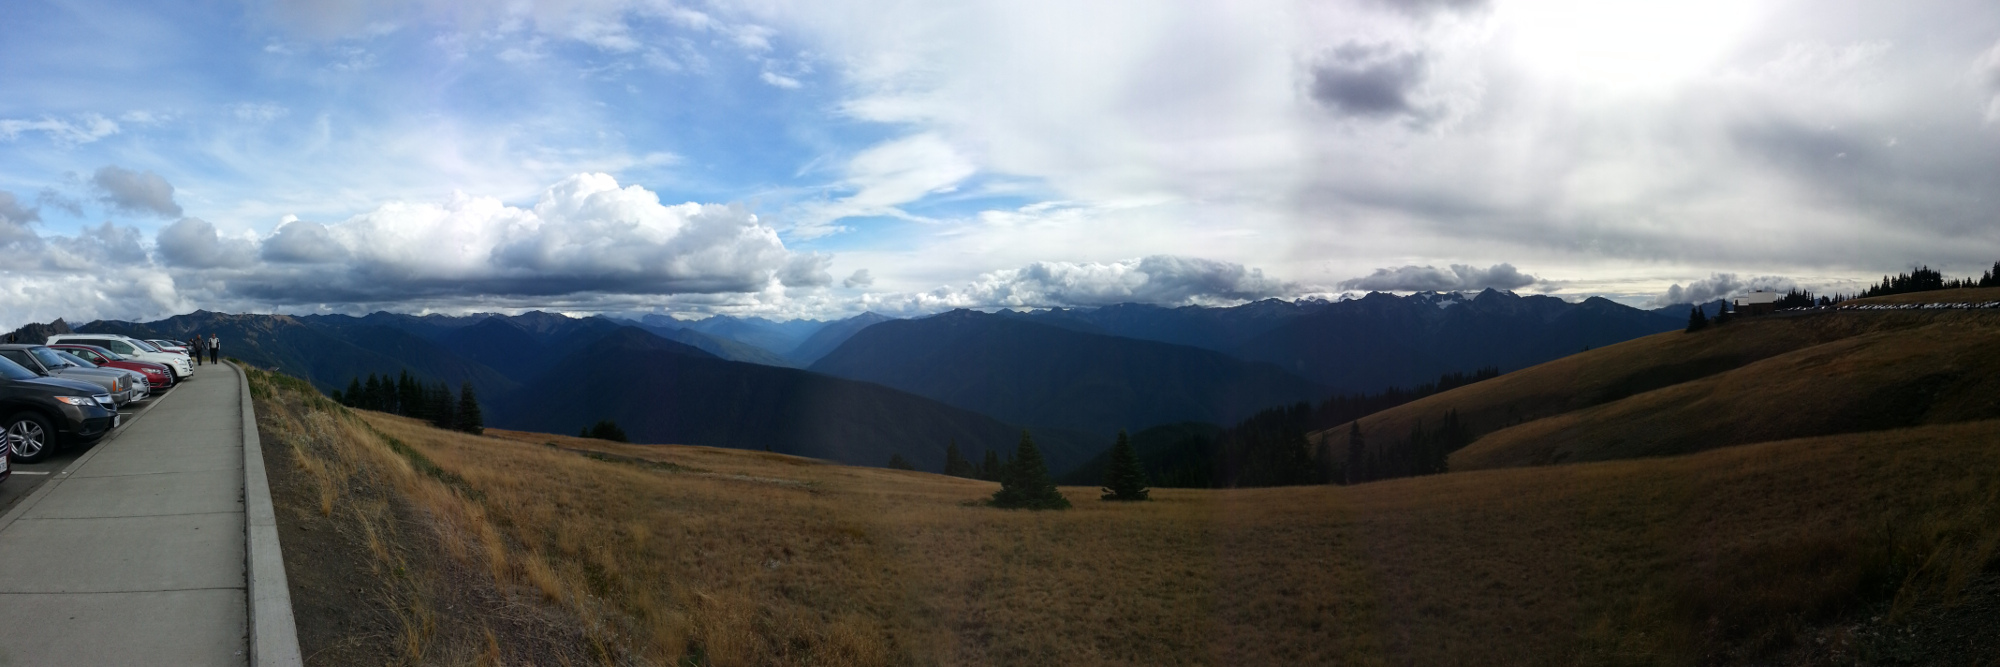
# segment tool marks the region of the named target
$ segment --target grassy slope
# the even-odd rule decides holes
[[[1858,313],[1822,312],[1746,319],[1693,334],[1668,332],[1584,352],[1384,411],[1361,420],[1363,435],[1374,446],[1399,444],[1419,421],[1434,424],[1453,408],[1482,438],[1450,460],[1453,470],[1688,452],[1717,446],[2000,414],[1991,399],[1979,394],[1992,383],[1976,371],[2000,364],[2000,354],[1980,348],[2000,330],[2000,318],[1989,312],[1913,311]],[[1345,426],[1314,434],[1333,451],[1344,452],[1349,434]],[[1937,391],[1917,404],[1905,388]],[[1931,398],[1940,402],[1932,415],[1925,413]],[[1890,405],[1894,410],[1878,411],[1862,405]]]
[[[2000,287],[1937,290],[1852,300],[1843,303],[1842,305],[1894,304],[1911,303],[1955,303],[1968,302],[1981,303],[2000,299]]]
[[[975,506],[994,485],[921,473],[846,467],[767,453],[692,447],[628,446],[563,436],[502,432],[484,438],[437,431],[414,421],[372,413],[352,414],[408,451],[395,454],[385,438],[360,438],[358,462],[421,472],[415,485],[394,487],[431,522],[439,547],[490,585],[576,617],[595,653],[664,665],[697,654],[715,664],[1682,664],[1741,661],[1839,618],[1943,601],[1995,557],[2000,529],[2000,420],[1751,445],[1672,458],[1463,473],[1347,487],[1155,491],[1156,503],[1096,503],[1094,488],[1065,488],[1078,508],[1056,513],[1001,511]],[[623,457],[606,461],[547,446],[546,442]]]

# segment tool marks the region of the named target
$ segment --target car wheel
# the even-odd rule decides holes
[[[42,460],[53,453],[56,433],[49,421],[40,415],[32,412],[21,412],[7,419],[5,431],[6,444],[14,460],[30,463]]]

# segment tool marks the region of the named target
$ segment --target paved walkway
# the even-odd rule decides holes
[[[203,365],[195,377],[162,398],[0,519],[0,640],[0,665],[243,665],[249,661],[246,560],[244,400],[239,371],[228,365]]]

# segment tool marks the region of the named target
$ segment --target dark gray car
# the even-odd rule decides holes
[[[110,369],[92,369],[73,364],[61,358],[56,351],[41,345],[8,344],[0,346],[0,356],[5,358],[43,377],[56,377],[87,382],[98,386],[111,395],[116,405],[124,405],[134,401],[138,394],[132,381],[125,373]]]

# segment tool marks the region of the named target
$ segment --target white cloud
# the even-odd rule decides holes
[[[869,270],[865,269],[858,269],[848,277],[842,281],[842,286],[849,289],[860,288],[864,289],[873,286],[874,280]]]
[[[954,186],[977,172],[975,164],[937,134],[927,134],[909,136],[878,144],[853,156],[845,165],[845,177],[839,186],[853,193],[832,202],[810,202],[799,206],[792,214],[797,220],[792,233],[804,238],[822,236],[842,229],[832,223],[843,218],[862,216],[906,216],[898,206],[920,200],[929,195]]]
[[[58,145],[67,146],[91,143],[120,132],[120,127],[117,122],[96,113],[86,113],[69,120],[46,117],[32,120],[20,119],[0,119],[0,139],[15,140],[23,133],[34,132],[43,133]]]
[[[1503,290],[1516,290],[1536,284],[1540,280],[1534,276],[1521,273],[1511,264],[1501,263],[1484,269],[1468,265],[1454,264],[1445,269],[1428,266],[1407,265],[1399,267],[1377,269],[1368,276],[1341,281],[1338,286],[1344,290],[1396,292],[1437,291],[1481,291],[1489,288]]]
[[[1780,276],[1763,276],[1741,277],[1733,273],[1716,273],[1707,278],[1691,282],[1687,285],[1674,284],[1664,293],[1655,298],[1651,305],[1658,307],[1686,304],[1701,304],[1754,291],[1784,292],[1798,287],[1794,280]]]
[[[777,74],[767,70],[760,74],[761,80],[772,86],[785,89],[798,89],[802,84],[797,79]]]
[[[1189,305],[1228,305],[1272,297],[1297,297],[1307,289],[1266,276],[1262,270],[1228,262],[1180,256],[1151,256],[1111,262],[1036,262],[1020,268],[989,272],[960,287],[947,286],[917,293],[864,295],[862,307],[880,312],[923,313],[956,308],[995,308],[1088,307],[1127,303],[1143,303],[1174,306]]]

